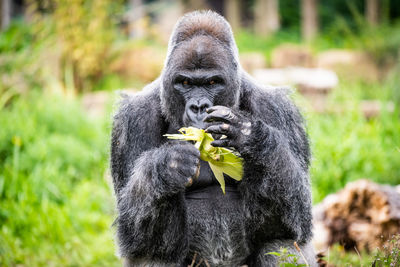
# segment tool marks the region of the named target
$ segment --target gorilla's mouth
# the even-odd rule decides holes
[[[184,127],[195,127],[201,129],[205,129],[206,124],[205,123],[203,120],[203,118],[193,120],[189,117],[185,111],[183,118],[183,121]]]

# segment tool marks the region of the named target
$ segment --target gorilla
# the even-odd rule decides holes
[[[277,256],[266,254],[287,246],[290,253],[297,254],[299,260],[315,266],[314,252],[310,242],[312,230],[311,198],[309,176],[310,150],[303,119],[285,91],[259,85],[240,67],[237,49],[230,26],[224,18],[212,11],[198,11],[184,15],[177,24],[170,39],[164,68],[160,77],[135,95],[124,96],[114,117],[111,144],[111,170],[117,203],[118,215],[116,221],[119,252],[126,266],[277,266]],[[226,194],[223,194],[219,185],[207,163],[199,159],[200,153],[191,142],[170,140],[162,135],[176,132],[184,126],[192,126],[204,129],[215,137],[212,146],[232,148],[243,158],[243,179],[239,182],[226,176]],[[294,246],[294,241],[301,247],[300,253]]]

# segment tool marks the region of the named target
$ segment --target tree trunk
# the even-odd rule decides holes
[[[144,6],[142,0],[129,0],[129,13],[128,18],[129,28],[128,26],[129,33],[129,37],[133,39],[137,38],[141,38],[145,36],[145,32],[139,21],[144,18],[145,14]]]
[[[379,21],[380,1],[378,0],[366,0],[366,4],[365,13],[367,21],[372,25],[377,25]]]
[[[316,35],[318,31],[318,19],[317,12],[318,0],[302,0],[301,12],[302,20],[302,34],[303,40],[308,41],[312,40]]]
[[[240,28],[241,20],[241,15],[240,11],[241,9],[240,5],[241,1],[237,0],[225,0],[224,3],[224,10],[225,15],[231,26],[234,31],[238,30]]]
[[[1,29],[3,30],[7,28],[10,23],[11,19],[12,7],[12,1],[10,0],[2,0],[1,3]]]
[[[254,13],[255,11],[255,18],[254,25],[256,33],[263,36],[267,36],[275,32],[280,28],[279,9],[279,0],[256,0],[255,8]]]

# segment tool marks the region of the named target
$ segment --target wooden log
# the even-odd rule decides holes
[[[385,185],[380,185],[367,180],[360,180],[348,184],[343,190],[335,194],[329,196],[320,204],[314,209],[314,217],[315,223],[318,227],[317,231],[325,230],[326,232],[322,241],[316,234],[315,238],[317,249],[324,249],[337,242],[343,245],[345,249],[351,250],[355,247],[360,250],[363,249],[372,250],[382,245],[391,236],[400,232],[400,195],[396,187]]]

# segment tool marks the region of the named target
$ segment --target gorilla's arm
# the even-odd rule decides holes
[[[289,238],[301,242],[308,241],[311,236],[311,197],[308,174],[308,168],[310,155],[308,141],[304,128],[302,118],[297,109],[283,93],[273,93],[257,87],[248,81],[244,86],[242,94],[242,108],[238,111],[223,107],[214,107],[209,110],[209,114],[206,120],[211,124],[206,131],[214,133],[225,134],[228,138],[214,141],[214,145],[232,147],[236,148],[244,159],[244,176],[239,188],[242,193],[249,223],[248,227],[254,235],[255,240],[269,238]]]
[[[127,97],[123,100],[119,110],[114,119],[112,135],[111,160],[112,174],[117,201],[118,213],[117,223],[118,227],[117,232],[120,246],[121,256],[133,261],[143,259],[156,262],[158,261],[174,263],[179,262],[186,253],[188,241],[184,198],[183,194],[185,181],[193,174],[192,166],[196,166],[198,159],[198,152],[192,145],[183,143],[175,144],[168,143],[162,144],[162,135],[164,122],[159,109],[159,96],[146,93],[132,97]]]

